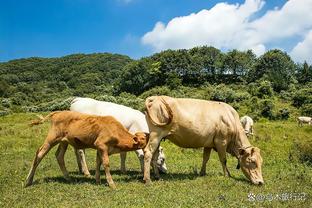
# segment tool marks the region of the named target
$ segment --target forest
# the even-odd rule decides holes
[[[258,58],[251,50],[245,51],[232,50],[227,52],[223,52],[213,47],[204,46],[185,50],[168,50],[135,60],[123,55],[106,53],[84,54],[75,54],[57,58],[42,58],[36,57],[21,59],[0,63],[0,115],[6,115],[15,112],[29,112],[48,111],[66,109],[73,97],[79,96],[95,98],[101,100],[114,102],[130,106],[137,109],[142,110],[143,106],[143,100],[149,95],[167,95],[177,97],[189,97],[210,100],[215,100],[230,103],[241,114],[248,114],[256,119],[263,118],[273,120],[293,118],[299,115],[312,116],[312,66],[307,63],[295,63],[287,53],[276,49],[268,51]]]

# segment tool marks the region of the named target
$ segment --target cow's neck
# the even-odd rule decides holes
[[[243,132],[240,133],[240,134],[236,136],[229,145],[227,149],[229,153],[238,158],[239,158],[239,149],[245,149],[251,146],[251,145],[245,133]]]

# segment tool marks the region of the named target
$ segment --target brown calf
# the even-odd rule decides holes
[[[111,154],[140,149],[144,148],[146,146],[148,139],[148,134],[141,132],[139,132],[134,135],[130,134],[116,119],[110,116],[94,116],[71,111],[59,111],[51,113],[47,116],[31,123],[31,125],[37,125],[42,123],[47,120],[51,120],[51,126],[47,136],[42,146],[37,151],[31,168],[26,180],[25,186],[28,186],[32,184],[35,171],[40,162],[52,147],[59,143],[60,143],[59,147],[56,153],[59,166],[66,179],[70,179],[64,163],[64,155],[69,144],[78,149],[91,148],[97,149],[96,182],[100,183],[100,165],[103,164],[108,184],[111,188],[115,188],[115,185],[112,179],[109,168],[109,155]]]

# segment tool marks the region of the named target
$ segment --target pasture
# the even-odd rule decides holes
[[[49,123],[30,128],[27,124],[35,118],[35,114],[27,113],[22,113],[0,117],[0,201],[0,207],[256,207],[312,207],[312,167],[298,162],[293,156],[292,151],[293,142],[297,140],[306,139],[312,136],[312,126],[297,127],[297,123],[293,121],[284,122],[280,121],[263,121],[255,123],[255,134],[258,136],[250,140],[253,145],[259,147],[264,161],[262,169],[265,184],[261,186],[251,185],[240,170],[236,170],[237,160],[228,154],[228,166],[233,178],[225,178],[222,174],[222,168],[216,153],[212,152],[211,157],[207,165],[207,176],[199,176],[202,159],[202,149],[182,149],[167,141],[160,143],[164,148],[169,173],[161,176],[161,180],[157,181],[153,180],[153,184],[148,186],[143,183],[138,160],[133,152],[128,153],[126,163],[128,171],[126,176],[119,171],[120,160],[118,155],[110,155],[110,164],[112,177],[116,184],[118,190],[112,190],[107,186],[103,169],[101,173],[101,185],[96,185],[94,176],[95,150],[86,150],[87,161],[92,174],[92,178],[86,178],[78,173],[76,161],[71,147],[70,146],[64,158],[72,180],[70,183],[64,180],[54,155],[57,148],[53,148],[40,163],[34,178],[34,185],[27,188],[23,186],[37,148],[41,145],[47,133]]]

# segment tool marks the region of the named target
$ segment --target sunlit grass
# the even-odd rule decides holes
[[[77,172],[76,161],[71,146],[67,151],[65,159],[72,181],[68,182],[64,180],[58,166],[54,155],[56,148],[52,149],[43,160],[37,170],[34,180],[34,185],[27,188],[23,188],[24,183],[36,150],[43,142],[49,125],[48,123],[31,128],[27,124],[34,118],[36,114],[14,114],[0,118],[0,198],[0,207],[250,207],[254,206],[263,207],[311,207],[312,185],[312,168],[295,161],[290,161],[289,154],[295,140],[307,138],[312,136],[312,129],[309,125],[298,129],[296,122],[261,122],[256,124],[255,128],[257,136],[251,140],[252,144],[259,147],[264,160],[263,169],[263,176],[266,184],[258,187],[250,184],[245,178],[240,170],[236,170],[237,160],[228,154],[228,166],[233,178],[225,178],[222,174],[222,169],[216,153],[213,152],[207,166],[207,175],[203,177],[199,176],[200,167],[202,158],[202,149],[181,149],[168,141],[162,142],[167,158],[168,174],[161,176],[161,180],[155,181],[149,186],[143,184],[138,160],[134,153],[129,153],[127,157],[128,174],[124,175],[119,172],[119,155],[110,156],[110,163],[112,176],[117,186],[117,190],[111,190],[106,184],[104,171],[101,175],[102,185],[96,185],[94,176],[90,178],[85,178]],[[283,200],[277,198],[252,201],[247,200],[250,193],[260,196],[303,193],[307,194],[306,200],[292,199]],[[95,150],[86,150],[87,160],[93,176],[94,174]]]

